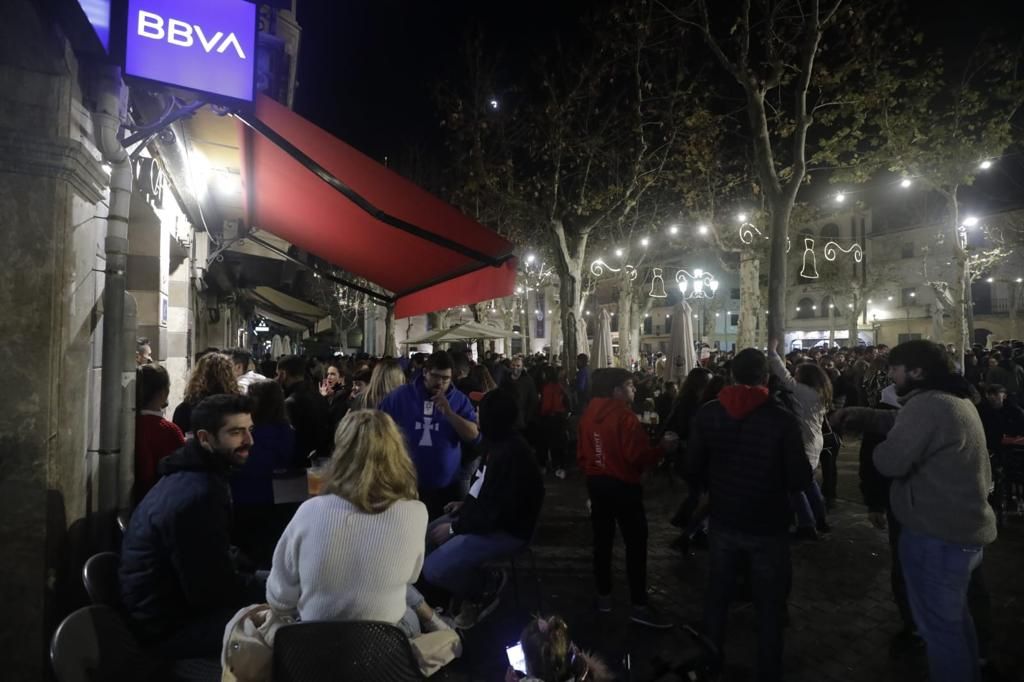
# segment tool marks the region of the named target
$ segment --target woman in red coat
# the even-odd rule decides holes
[[[164,418],[163,412],[167,405],[170,383],[166,368],[155,364],[147,364],[138,367],[136,384],[137,396],[137,410],[135,436],[135,482],[133,490],[133,502],[137,504],[155,483],[158,477],[157,468],[159,461],[182,446],[185,441],[184,435],[178,426]]]

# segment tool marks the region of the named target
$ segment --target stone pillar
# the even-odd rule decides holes
[[[8,0],[0,27],[0,196],[0,309],[3,321],[0,353],[7,389],[0,397],[0,430],[3,454],[0,469],[0,597],[6,611],[0,631],[4,679],[30,682],[47,678],[47,642],[64,609],[82,603],[81,564],[88,550],[84,521],[89,510],[92,455],[98,418],[99,373],[107,184],[110,179],[92,142],[92,122],[82,94],[88,79],[66,43],[33,0]]]

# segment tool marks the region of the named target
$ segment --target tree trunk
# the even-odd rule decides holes
[[[740,306],[736,346],[737,350],[757,346],[756,332],[759,312],[761,308],[759,278],[759,261],[756,254],[753,250],[747,249],[740,254]]]
[[[859,326],[858,322],[861,311],[861,298],[856,289],[852,294],[852,303],[853,307],[849,314],[848,323],[848,330],[847,348],[852,349],[857,347],[859,338],[858,333]]]
[[[769,338],[777,339],[782,343],[784,339],[786,314],[786,293],[787,271],[786,242],[792,203],[787,197],[776,196],[771,198],[770,254],[768,283],[769,303],[768,307],[769,313],[767,322]]]
[[[522,355],[529,356],[532,352],[532,331],[531,319],[533,315],[533,310],[531,307],[529,290],[523,294],[523,300],[520,313],[520,319],[521,335],[523,342]]]
[[[951,313],[952,323],[952,329],[949,334],[947,343],[955,344],[955,356],[962,367],[963,354],[970,345],[970,341],[967,336],[967,307],[966,292],[969,285],[968,261],[966,252],[958,246],[955,250],[953,258],[954,274],[951,290],[953,301]]]
[[[1009,282],[1009,304],[1010,338],[1015,339],[1020,339],[1018,327],[1018,303],[1021,291],[1021,284],[1013,282]]]
[[[589,233],[582,233],[571,253],[563,223],[557,219],[553,219],[548,223],[554,239],[555,265],[559,278],[560,299],[559,304],[559,312],[562,323],[563,341],[563,364],[570,384],[575,381],[576,371],[576,357],[578,353],[589,353],[589,344],[582,318],[583,288],[583,277],[582,270]]]
[[[829,345],[830,349],[835,346],[836,324],[835,317],[834,304],[830,303],[830,306],[828,310],[829,334]]]
[[[390,304],[386,306],[385,329],[385,335],[383,356],[396,356],[395,331],[395,320],[394,305]]]
[[[618,275],[619,281],[618,316],[618,338],[620,366],[629,369],[635,356],[633,349],[634,337],[639,337],[639,330],[634,325],[633,287],[628,274],[624,271]]]

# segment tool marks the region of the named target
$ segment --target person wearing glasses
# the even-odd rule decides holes
[[[446,351],[436,351],[428,357],[421,375],[387,395],[381,403],[379,409],[390,415],[402,430],[417,472],[419,498],[427,507],[430,520],[442,516],[446,503],[460,499],[460,477],[463,443],[479,443],[480,435],[476,411],[469,398],[453,385],[453,360]]]

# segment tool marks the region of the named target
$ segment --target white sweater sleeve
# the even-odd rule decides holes
[[[775,352],[770,352],[768,356],[769,364],[771,371],[788,389],[792,390],[797,383],[786,367],[780,356]]]
[[[299,513],[296,514],[282,535],[275,549],[271,570],[266,587],[267,602],[274,610],[283,614],[297,615],[299,598],[301,592],[298,568],[298,554],[300,539]]]

